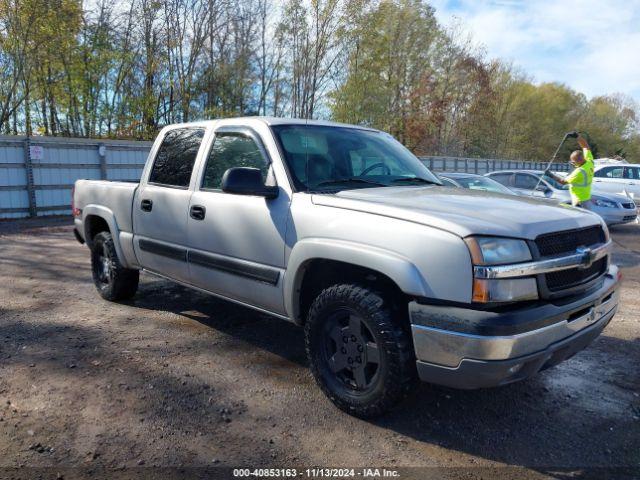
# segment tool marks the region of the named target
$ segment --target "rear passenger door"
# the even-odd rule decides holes
[[[192,192],[191,185],[193,168],[205,134],[205,128],[198,127],[172,129],[166,132],[155,154],[152,165],[146,167],[143,179],[135,195],[133,207],[134,244],[136,255],[141,265],[149,270],[183,282],[189,282],[189,271],[187,261],[187,220],[189,216],[189,203]]]

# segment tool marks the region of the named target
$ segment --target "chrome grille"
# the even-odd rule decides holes
[[[601,226],[594,226],[585,228],[545,234],[536,238],[535,243],[541,258],[566,254],[574,254],[579,247],[592,247],[603,244],[606,240],[605,233]],[[597,261],[587,268],[574,268],[548,273],[544,275],[546,286],[549,292],[558,292],[591,282],[606,272],[608,261],[606,256]]]
[[[605,257],[593,263],[590,267],[583,269],[579,268],[575,268],[548,273],[545,275],[547,287],[550,291],[554,292],[580,285],[594,279],[605,272],[607,267],[607,259]]]

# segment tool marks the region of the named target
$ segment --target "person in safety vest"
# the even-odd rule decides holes
[[[544,173],[562,184],[568,184],[573,206],[577,206],[587,209],[591,209],[591,192],[594,173],[594,159],[588,142],[577,132],[571,132],[566,136],[575,138],[582,149],[573,151],[570,156],[570,163],[575,167],[573,171],[565,177],[556,174],[547,169]]]

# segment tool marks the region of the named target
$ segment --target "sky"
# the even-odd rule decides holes
[[[629,95],[640,103],[640,0],[527,0],[432,0],[438,20],[446,26],[458,22],[480,44],[484,46],[489,57],[503,59],[511,62],[533,78],[536,83],[554,81],[563,83],[591,97],[604,94],[621,93]]]

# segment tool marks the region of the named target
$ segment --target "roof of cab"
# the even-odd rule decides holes
[[[203,120],[184,123],[172,124],[165,127],[171,129],[175,128],[201,126],[209,126],[213,124],[228,125],[240,123],[245,123],[250,124],[256,122],[261,122],[270,126],[275,125],[308,125],[327,126],[358,129],[378,132],[378,130],[364,126],[355,125],[322,120],[313,120],[293,118],[288,118],[261,116],[246,116],[244,117],[234,117],[219,119]]]

